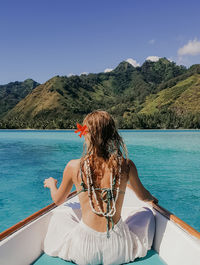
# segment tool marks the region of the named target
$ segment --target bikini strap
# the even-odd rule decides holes
[[[82,192],[84,192],[88,190],[85,185],[83,178],[82,169],[81,171],[81,167],[80,165],[80,170],[81,180],[81,184],[80,185],[82,186],[82,190],[80,192],[84,191]]]
[[[112,224],[112,229],[114,228],[114,224],[113,217],[116,212],[116,202],[118,198],[119,190],[119,186],[117,189],[114,187],[116,183],[116,175],[113,179],[112,173],[113,173],[111,170],[110,181],[110,188],[106,188],[102,189],[102,193],[106,192],[106,197],[105,201],[102,196],[102,198],[100,198],[107,203],[106,212],[105,211],[104,213],[99,204],[95,190],[97,190],[98,189],[94,187],[92,178],[88,158],[86,162],[85,160],[87,175],[88,193],[90,206],[93,212],[99,215],[103,215],[107,220],[107,238],[111,237],[110,236],[109,231],[109,224],[110,220]],[[118,156],[119,162],[119,185],[120,187],[121,173],[121,167],[122,157]],[[95,201],[96,201],[99,211],[95,210],[90,195],[93,193]],[[117,192],[115,198],[114,197],[113,190],[115,190],[115,188]],[[111,207],[111,203],[112,201],[112,205]]]

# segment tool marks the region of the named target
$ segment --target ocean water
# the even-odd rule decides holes
[[[0,130],[0,231],[4,230],[49,204],[52,202],[49,190],[43,187],[43,182],[45,178],[52,177],[58,179],[58,184],[61,183],[63,171],[68,160],[80,158],[83,150],[83,142],[74,131],[66,130]],[[136,165],[140,179],[143,184],[153,195],[159,199],[159,204],[176,215],[191,226],[200,231],[200,130],[119,130],[126,144],[129,152],[129,158],[133,160]]]

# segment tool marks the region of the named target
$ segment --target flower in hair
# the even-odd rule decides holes
[[[80,133],[79,137],[81,138],[83,134],[84,135],[88,133],[88,127],[86,125],[82,126],[81,124],[77,123],[77,131],[76,129],[75,133],[81,132]]]

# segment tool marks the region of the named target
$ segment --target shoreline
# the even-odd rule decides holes
[[[0,129],[0,131],[8,130],[19,131],[72,131],[76,130],[76,128],[74,129]],[[166,128],[160,129],[141,129],[143,128],[139,129],[120,129],[120,128],[118,130],[134,131],[138,131],[143,130],[148,131],[152,130],[150,131],[155,130],[167,130],[165,131],[172,130],[188,130],[188,131],[192,130],[196,130],[196,131],[200,130],[200,129],[196,128],[191,129],[185,128],[169,129],[164,129]]]

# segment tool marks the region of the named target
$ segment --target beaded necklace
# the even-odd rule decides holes
[[[84,191],[88,191],[89,202],[92,210],[95,214],[104,216],[107,220],[107,238],[111,237],[110,236],[109,231],[109,223],[111,220],[112,226],[112,231],[114,227],[114,222],[112,217],[113,217],[116,212],[116,202],[118,198],[121,174],[121,167],[122,157],[118,157],[119,161],[119,184],[117,188],[115,188],[116,181],[116,177],[113,178],[113,171],[111,171],[110,178],[110,188],[95,188],[93,182],[90,168],[89,159],[85,160],[84,164],[85,164],[87,176],[87,182],[88,190],[85,186],[82,175],[82,170],[81,173],[81,183],[82,189],[80,192]],[[95,190],[102,190],[101,195],[102,202],[103,201],[107,203],[106,211],[105,212],[101,209]],[[95,199],[98,210],[99,211],[95,210],[91,197],[92,197],[93,194],[94,199]],[[116,194],[115,199],[112,191],[116,190]],[[104,200],[103,196],[105,192],[106,197]],[[112,208],[111,205],[111,201],[112,203]]]

